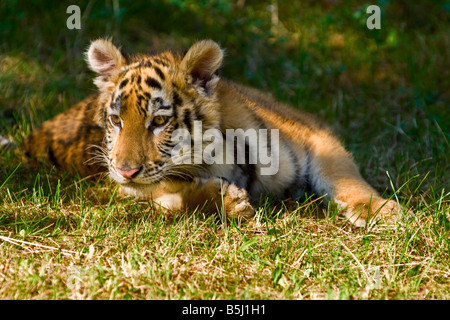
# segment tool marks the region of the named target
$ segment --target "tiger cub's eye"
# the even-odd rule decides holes
[[[155,126],[161,126],[165,124],[166,124],[166,123],[168,119],[167,117],[161,116],[155,116],[153,119],[152,124]]]
[[[120,127],[121,125],[121,118],[117,115],[111,115],[110,118],[111,123],[115,126]]]

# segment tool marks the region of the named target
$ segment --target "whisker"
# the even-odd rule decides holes
[[[105,148],[99,145],[91,145],[86,148],[88,149],[94,149],[91,153],[93,156],[85,161],[84,164],[92,165],[95,164],[106,165],[104,166],[108,167],[109,159],[109,151]]]

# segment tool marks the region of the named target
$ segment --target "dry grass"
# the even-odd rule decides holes
[[[309,200],[302,204],[300,212],[292,212],[283,208],[272,213],[261,210],[254,220],[245,225],[224,227],[216,217],[197,212],[193,214],[179,213],[161,215],[154,212],[149,203],[113,197],[107,188],[102,185],[86,185],[97,194],[108,193],[104,202],[84,196],[84,187],[74,194],[63,194],[64,202],[54,203],[47,197],[3,203],[2,228],[0,251],[0,297],[14,299],[295,299],[446,299],[450,298],[448,262],[448,232],[436,219],[436,210],[425,209],[396,227],[377,225],[369,230],[356,229],[337,215],[333,208],[325,209]]]

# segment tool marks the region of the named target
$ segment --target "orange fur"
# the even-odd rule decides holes
[[[109,40],[95,40],[86,55],[90,68],[97,73],[96,83],[99,93],[44,124],[26,140],[25,146],[29,153],[38,157],[46,157],[67,169],[74,167],[83,174],[101,171],[106,167],[112,178],[118,182],[126,193],[148,198],[168,209],[193,209],[204,206],[212,212],[224,208],[227,217],[242,220],[250,219],[254,211],[251,204],[270,192],[280,200],[297,196],[301,189],[309,187],[318,195],[325,194],[341,208],[344,215],[357,226],[363,226],[369,219],[383,217],[391,221],[402,211],[396,202],[383,199],[361,176],[351,156],[333,134],[312,116],[275,101],[272,97],[257,90],[219,79],[216,73],[222,62],[223,52],[217,44],[208,40],[195,43],[184,56],[165,52],[155,56],[142,55],[127,61]],[[278,171],[270,176],[261,174],[262,163],[226,164],[177,164],[170,157],[170,135],[174,130],[183,128],[192,133],[194,121],[201,121],[203,130],[216,129],[225,134],[228,129],[256,129],[279,130],[279,139],[274,145],[278,151]],[[103,141],[103,162],[89,166],[87,148],[90,144],[101,146]],[[225,159],[225,146],[219,155]],[[201,151],[207,146],[203,143]]]

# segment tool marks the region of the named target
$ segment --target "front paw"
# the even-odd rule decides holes
[[[206,179],[204,178],[198,178],[194,179],[194,190],[198,198],[206,199],[210,204],[209,208],[211,211],[215,210],[225,215],[227,219],[235,219],[239,222],[245,221],[251,218],[254,214],[254,209],[250,203],[249,197],[245,189],[240,188],[226,179],[219,177]],[[190,201],[199,202],[192,200],[196,197],[192,195],[188,197]],[[213,200],[211,203],[210,199]]]
[[[389,225],[393,225],[402,217],[402,208],[395,200],[388,200],[381,198],[376,198],[366,202],[350,206],[345,204],[342,207],[343,201],[337,201],[339,206],[344,209],[343,214],[349,219],[351,223],[357,227],[364,227],[368,224],[373,224],[379,221],[381,221]]]
[[[255,211],[250,202],[248,194],[244,189],[240,188],[233,184],[227,184],[226,189],[222,188],[223,204],[225,209],[226,215],[228,219],[235,219],[239,222],[243,222],[251,219],[254,215]]]
[[[401,219],[402,215],[402,208],[396,201],[392,200],[386,201],[388,200],[380,198],[375,204],[373,214],[374,218],[374,222],[381,219],[389,225],[393,225]]]

